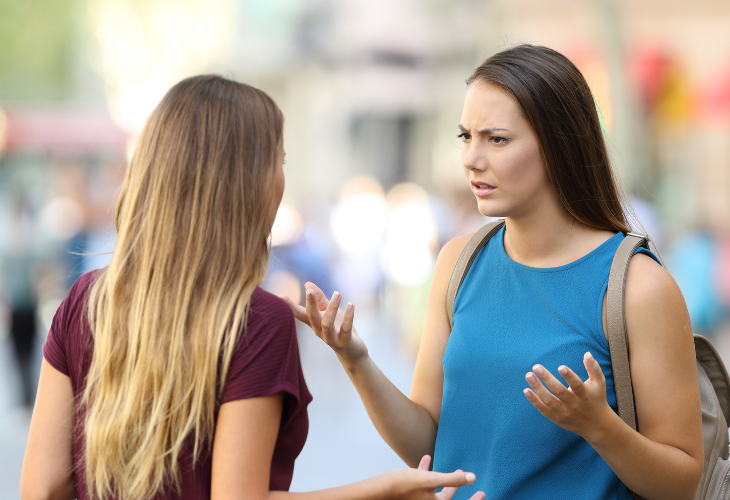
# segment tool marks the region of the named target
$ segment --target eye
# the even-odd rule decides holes
[[[463,132],[459,134],[458,133],[457,138],[461,138],[464,141],[470,140],[471,139],[471,135],[466,132]]]
[[[508,139],[498,136],[492,136],[488,139],[492,142],[498,145],[502,145],[507,143]]]

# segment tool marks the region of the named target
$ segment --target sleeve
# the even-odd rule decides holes
[[[291,310],[285,302],[277,297],[261,290],[257,290],[258,297],[253,297],[247,321],[247,327],[243,332],[231,362],[224,387],[221,404],[235,400],[272,395],[282,391],[286,393],[285,405],[287,409],[286,414],[293,415],[302,405],[306,406],[308,393],[302,373],[297,341],[295,319]]]
[[[73,288],[61,303],[55,314],[45,343],[43,347],[43,355],[47,362],[60,372],[68,376],[70,374],[69,370],[66,347],[68,321],[67,320],[69,304],[72,300]]]
[[[43,355],[47,362],[63,374],[70,376],[75,362],[74,360],[78,361],[78,351],[82,345],[83,331],[79,320],[86,312],[86,299],[89,289],[103,269],[97,269],[84,274],[77,279],[70,289],[66,297],[61,303],[55,314],[45,343],[43,347]]]

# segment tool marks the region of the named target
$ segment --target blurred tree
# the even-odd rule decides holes
[[[83,0],[0,0],[0,101],[19,100],[53,100],[65,98],[73,89],[73,79],[74,61],[79,29],[78,12]]]

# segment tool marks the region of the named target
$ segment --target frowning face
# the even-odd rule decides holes
[[[512,96],[497,86],[478,80],[468,86],[459,129],[463,144],[461,158],[466,176],[477,199],[479,211],[484,215],[496,217],[523,217],[549,204],[553,205],[558,197],[547,171],[537,136]]]

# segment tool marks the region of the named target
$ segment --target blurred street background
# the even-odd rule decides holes
[[[685,296],[695,332],[710,336],[730,363],[730,2],[723,0],[0,0],[0,499],[15,499],[43,345],[52,316],[74,280],[85,271],[104,266],[114,245],[113,206],[135,138],[149,112],[172,84],[187,76],[212,71],[260,87],[274,98],[285,114],[286,192],[272,234],[272,260],[265,288],[300,300],[306,279],[356,304],[356,326],[382,370],[407,394],[422,327],[430,278],[439,248],[452,237],[479,228],[484,222],[462,172],[457,128],[468,74],[486,57],[515,43],[545,44],[567,55],[582,70],[597,100],[614,164],[642,221]],[[313,395],[309,439],[297,463],[291,490],[301,491],[343,484],[404,465],[378,436],[334,355],[304,326],[299,333],[305,375]]]

